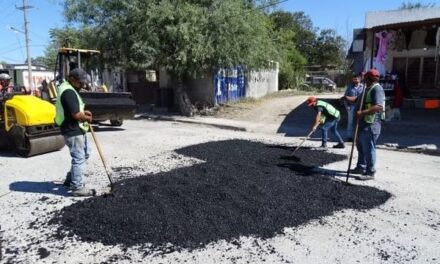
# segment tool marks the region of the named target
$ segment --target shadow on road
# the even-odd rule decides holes
[[[50,194],[62,196],[68,196],[68,193],[66,188],[59,184],[55,184],[54,182],[42,182],[22,181],[18,181],[10,184],[9,187],[10,191],[21,192],[35,193],[44,194]]]
[[[285,118],[282,122],[277,131],[277,133],[284,133],[286,137],[304,137],[310,132],[316,113],[312,108],[308,107],[306,103],[304,102],[287,114]],[[341,113],[341,120],[339,123],[338,128],[341,136],[345,137],[345,132],[346,116],[345,112],[340,105],[338,99],[332,98],[318,97],[321,99],[331,104],[339,109]],[[321,136],[321,132],[317,130],[310,140],[320,140]]]
[[[93,127],[95,132],[112,132],[121,131],[125,131],[125,129],[124,128],[116,127],[109,125],[101,125],[99,126],[95,126]]]
[[[382,132],[378,141],[379,146],[389,143],[397,144],[401,148],[426,144],[435,146],[439,151],[440,147],[440,139],[439,135],[440,127],[440,109],[401,109],[402,120],[396,121],[382,122]],[[286,137],[305,137],[310,131],[315,115],[315,111],[307,106],[304,102],[287,114],[278,129],[276,133],[284,133]],[[346,122],[347,118],[345,110],[339,102],[338,99],[321,97],[321,99],[331,104],[339,109],[341,113],[341,120],[338,126],[339,132],[344,139],[347,139],[346,132]],[[321,132],[317,131],[310,140],[320,140]],[[330,132],[329,136],[333,137]]]

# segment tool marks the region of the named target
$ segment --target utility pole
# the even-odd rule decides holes
[[[25,38],[26,44],[27,55],[28,73],[28,79],[29,87],[31,91],[31,94],[34,94],[34,89],[32,79],[32,65],[31,60],[30,39],[28,29],[28,25],[29,23],[27,17],[27,9],[34,8],[31,6],[27,5],[27,0],[23,0],[23,6],[21,7],[15,7],[18,9],[23,11],[24,15]]]

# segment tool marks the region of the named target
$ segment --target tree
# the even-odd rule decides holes
[[[305,59],[310,63],[315,60],[314,58],[315,54],[313,51],[313,47],[316,41],[316,33],[318,29],[314,27],[310,17],[303,12],[295,12],[291,13],[289,12],[279,11],[271,14],[272,19],[274,22],[274,26],[275,30],[285,29],[289,29],[293,31],[294,35],[292,40],[296,48]]]
[[[280,11],[269,14],[273,22],[274,33],[281,55],[280,85],[285,88],[297,85],[295,75],[303,75],[305,65],[335,65],[339,66],[343,64],[344,60],[344,53],[345,41],[342,37],[338,36],[334,30],[327,29],[321,30],[314,27],[310,18],[304,12],[295,12],[293,13]]]
[[[153,67],[166,69],[176,82],[175,93],[180,111],[187,115],[192,115],[192,109],[188,105],[183,84],[186,79],[211,71],[217,67],[226,67],[240,64],[253,68],[263,65],[269,60],[278,59],[274,44],[270,37],[270,23],[264,13],[245,0],[165,0],[161,1],[147,0],[67,0],[65,4],[65,13],[69,21],[78,23],[81,29],[91,30],[96,37],[91,39],[101,50],[106,60],[115,64],[127,67]]]
[[[403,10],[404,9],[410,9],[427,8],[431,8],[435,6],[437,4],[433,3],[430,3],[424,4],[420,2],[412,3],[414,2],[403,2],[399,8],[399,9]]]
[[[314,47],[315,54],[314,55],[314,59],[315,59],[314,63],[321,65],[339,65],[343,64],[344,58],[344,54],[345,40],[341,37],[337,35],[335,30],[329,29],[325,29],[320,31],[320,33],[316,40]]]
[[[297,82],[304,73],[304,67],[308,61],[297,48],[299,42],[297,37],[298,25],[293,13],[283,12],[279,11],[271,14],[270,16],[273,22],[274,37],[280,54],[280,63],[279,84],[281,89],[286,89],[295,87],[299,84]]]

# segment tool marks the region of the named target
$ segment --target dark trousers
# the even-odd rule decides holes
[[[321,126],[322,136],[322,145],[325,146],[327,145],[328,131],[330,130],[337,139],[338,142],[340,143],[344,143],[344,142],[337,129],[338,123],[340,119],[334,119],[332,120],[328,120]]]

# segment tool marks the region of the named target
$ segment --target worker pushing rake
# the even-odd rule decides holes
[[[304,140],[300,143],[298,147],[288,156],[281,158],[287,159],[291,159],[296,161],[300,161],[300,159],[294,155],[300,148],[311,136],[317,129],[319,125],[321,125],[322,137],[322,143],[319,150],[327,150],[328,131],[330,131],[334,134],[338,141],[338,144],[334,145],[333,148],[345,149],[345,145],[343,140],[338,131],[337,127],[340,120],[340,112],[335,107],[328,103],[322,100],[318,100],[315,96],[310,96],[306,102],[308,106],[312,108],[317,112],[314,123],[311,130]]]

